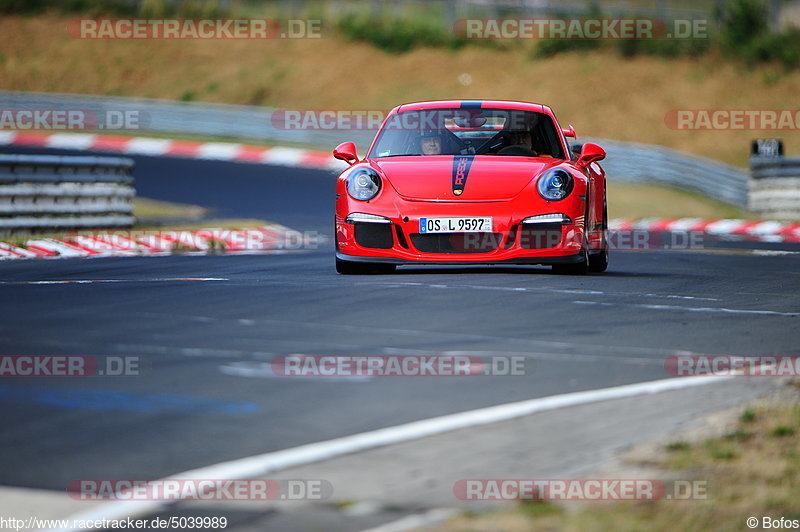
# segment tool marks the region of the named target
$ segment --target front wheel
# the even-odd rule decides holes
[[[359,275],[382,274],[388,274],[393,273],[396,269],[396,265],[390,264],[362,263],[358,262],[344,261],[337,258],[335,262],[337,273],[344,275]]]

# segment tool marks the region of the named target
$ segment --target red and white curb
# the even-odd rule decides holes
[[[768,242],[800,242],[800,223],[792,222],[764,221],[733,219],[668,218],[650,218],[637,220],[625,219],[614,219],[609,221],[609,230],[618,232],[631,231],[701,233],[723,237]]]
[[[0,145],[11,145],[60,149],[85,150],[101,151],[133,155],[166,156],[213,160],[259,163],[286,166],[342,170],[346,164],[333,158],[331,152],[327,152],[283,147],[268,147],[234,143],[214,142],[203,142],[140,137],[132,137],[75,133],[49,133],[6,131],[0,131]]]
[[[75,258],[172,255],[177,253],[186,254],[205,254],[214,252],[237,253],[282,253],[313,248],[321,242],[321,237],[314,234],[304,234],[277,224],[270,224],[264,226],[239,229],[210,228],[195,230],[169,230],[159,231],[115,230],[92,232],[78,232],[58,238],[32,238],[21,245],[0,242],[0,260],[44,258]]]
[[[21,245],[0,242],[0,259],[63,258],[74,258],[185,254],[205,254],[211,252],[241,253],[252,252],[286,252],[317,247],[324,240],[320,235],[299,233],[277,223],[258,227],[238,229],[208,228],[196,230],[178,230],[146,231],[128,230],[89,232],[78,232],[59,238],[31,238]],[[800,243],[800,222],[753,221],[732,219],[708,220],[693,218],[677,219],[648,219],[638,220],[616,219],[609,221],[609,231],[616,232],[640,231],[647,232],[697,232],[729,238],[755,240],[766,242],[783,242]]]

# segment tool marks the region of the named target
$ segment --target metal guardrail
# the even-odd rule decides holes
[[[747,205],[747,196],[749,175],[746,170],[706,158],[697,156],[660,146],[603,139],[582,139],[583,142],[589,141],[597,143],[607,151],[608,157],[601,163],[610,179],[631,182],[653,182],[679,188],[687,188],[696,190],[721,201],[743,207]]]
[[[332,147],[344,141],[355,141],[362,155],[375,134],[375,130],[323,130],[317,129],[295,130],[282,129],[272,124],[273,109],[261,107],[112,97],[0,91],[0,109],[79,109],[92,111],[102,117],[106,112],[137,111],[145,117],[136,131],[126,130],[126,134],[204,135],[248,139],[277,143],[298,143]],[[602,139],[590,139],[580,138],[580,142],[595,141],[608,151],[608,156],[603,165],[610,179],[631,182],[654,182],[676,187],[693,189],[720,200],[740,206],[747,206],[748,174],[745,170],[705,158],[653,145]]]
[[[274,142],[329,145],[333,146],[352,137],[361,144],[370,141],[375,131],[323,131],[279,129],[272,124],[273,109],[267,107],[174,101],[150,99],[26,92],[0,91],[0,109],[45,109],[79,110],[103,123],[103,119],[111,114],[136,113],[138,123],[125,126],[117,130],[107,126],[102,131],[110,134],[143,135],[155,133],[171,135],[193,135],[216,137],[242,138]]]
[[[132,171],[134,163],[132,159],[116,157],[29,155],[0,155],[0,234],[5,234],[52,229],[131,227],[134,223],[132,199],[134,194]]]

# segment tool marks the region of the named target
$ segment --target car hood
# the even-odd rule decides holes
[[[556,160],[520,157],[484,156],[428,156],[377,158],[370,163],[384,175],[399,194],[407,199],[423,201],[495,201],[511,199],[522,191],[534,177],[563,161]],[[459,177],[462,177],[463,189],[460,194],[457,194]]]

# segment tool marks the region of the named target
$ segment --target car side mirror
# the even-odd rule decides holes
[[[337,146],[333,151],[334,158],[345,161],[351,166],[358,162],[358,158],[355,144],[352,142],[344,142]]]
[[[565,137],[577,139],[577,135],[573,127],[574,126],[570,126],[566,128],[562,128],[562,132]]]
[[[582,148],[580,155],[577,161],[577,166],[585,167],[594,162],[602,160],[606,157],[606,153],[604,149],[597,145],[592,143],[585,143]]]

